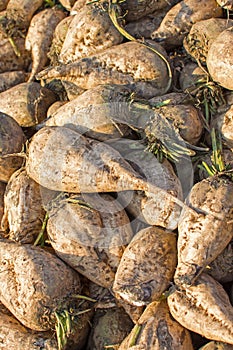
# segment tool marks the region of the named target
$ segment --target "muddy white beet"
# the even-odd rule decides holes
[[[129,243],[133,236],[129,220],[122,206],[108,194],[96,195],[85,195],[84,198],[76,196],[71,197],[56,203],[58,207],[53,209],[49,215],[47,230],[52,246],[60,258],[90,280],[109,289],[112,286],[116,270],[120,262],[125,247]]]
[[[133,88],[135,93],[145,98],[149,98],[166,92],[169,87],[167,82],[169,81],[167,67],[164,61],[159,56],[143,45],[137,42],[127,42],[122,44],[116,45],[94,55],[86,57],[71,63],[48,68],[38,74],[36,79],[44,80],[48,82],[54,79],[59,79],[68,81],[74,83],[84,89],[89,89],[98,85],[111,83],[114,84],[128,84]],[[164,56],[166,56],[166,52],[160,45],[156,43],[152,45]]]
[[[114,192],[129,190],[139,190],[148,192],[152,192],[155,196],[164,194],[173,206],[169,215],[174,215],[177,221],[179,219],[180,211],[180,206],[184,206],[182,202],[165,191],[148,182],[140,176],[118,152],[105,143],[89,139],[72,130],[62,127],[44,127],[33,136],[29,148],[26,169],[29,176],[41,185],[49,189],[62,191],[71,193]],[[169,204],[164,201],[164,205]]]
[[[78,273],[73,270],[69,267],[57,257],[40,248],[25,244],[23,245],[5,240],[0,240],[0,281],[1,285],[0,300],[23,325],[33,330],[42,331],[50,330],[54,328],[55,320],[54,312],[69,307],[70,297],[74,294],[80,294],[80,281]]]
[[[177,261],[176,240],[176,236],[173,232],[164,230],[158,227],[153,226],[139,231],[133,238],[124,252],[117,270],[113,286],[113,290],[117,297],[120,297],[125,300],[130,304],[138,306],[145,305],[152,301],[157,300],[161,297],[162,293],[167,289],[172,279],[175,269]]]
[[[52,103],[56,101],[56,97],[54,93],[50,90],[42,86],[38,83],[34,82],[30,82],[28,83],[22,83],[15,86],[11,88],[6,91],[0,93],[0,111],[7,114],[17,121],[18,124],[23,127],[29,127],[37,124],[41,122],[46,116],[46,112],[49,107]]]
[[[25,46],[26,50],[31,51],[32,59],[32,67],[30,76],[29,81],[32,81],[37,73],[42,70],[48,61],[47,55],[53,38],[53,33],[56,27],[61,20],[65,17],[65,13],[55,7],[51,9],[46,9],[40,12],[33,17],[30,24],[25,41]]]
[[[188,285],[197,277],[201,270],[214,260],[223,250],[232,239],[233,227],[233,183],[229,178],[225,177],[216,176],[205,179],[194,185],[186,201],[186,204],[197,211],[189,211],[187,207],[183,208],[178,227],[178,264],[174,278],[176,285]]]
[[[1,349],[11,349],[13,345],[15,350],[21,350],[23,345],[24,350],[57,350],[57,342],[54,337],[52,332],[34,332],[29,329],[25,327],[15,318],[11,315],[5,314],[2,312],[0,312],[0,329]]]
[[[101,85],[86,91],[61,107],[51,115],[51,117],[44,122],[48,126],[64,126],[69,127],[81,133],[85,133],[85,135],[102,141],[111,138],[117,138],[129,135],[129,128],[126,124],[117,125],[116,114],[117,114],[119,120],[121,119],[119,115],[122,111],[122,110],[129,113],[128,108],[124,108],[122,104],[128,106],[131,90],[125,87],[117,85],[110,84],[108,85]]]
[[[25,136],[22,129],[19,125],[14,119],[9,116],[5,114],[0,112],[0,181],[4,182],[8,182],[8,181],[13,173],[22,166],[23,160],[24,159],[16,154],[22,151],[25,140]]]
[[[149,304],[135,326],[127,337],[123,341],[118,350],[139,350],[143,349],[152,350],[168,349],[179,350],[193,350],[191,338],[188,330],[184,328],[177,322],[170,315],[166,301],[160,302],[153,302]]]
[[[216,340],[228,343],[233,345],[233,308],[227,294],[221,285],[210,276],[204,273],[196,280],[195,284],[184,289],[173,292],[168,298],[168,303],[169,309],[173,317],[182,325],[186,328],[203,336],[209,339]]]
[[[4,197],[4,215],[1,224],[2,229],[5,231],[5,236],[10,239],[16,241],[23,243],[33,243],[39,234],[45,214],[42,203],[40,187],[36,182],[29,178],[24,168],[19,170],[14,172],[8,182]]]
[[[121,44],[123,37],[113,24],[107,12],[104,8],[102,3],[96,2],[97,3],[88,4],[81,9],[73,18],[70,24],[60,53],[59,60],[62,63],[68,63],[76,61],[84,57],[87,57],[102,51],[114,45]]]

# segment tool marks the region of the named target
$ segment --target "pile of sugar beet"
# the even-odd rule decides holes
[[[81,350],[124,349],[141,350],[197,350],[233,349],[233,91],[233,1],[229,0],[92,0],[0,0],[0,280],[0,349],[31,350]]]

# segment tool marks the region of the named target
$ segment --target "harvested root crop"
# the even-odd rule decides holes
[[[54,114],[55,114],[60,107],[64,106],[65,103],[66,105],[67,101],[63,101],[59,100],[55,102],[48,108],[47,113],[47,118],[49,118]]]
[[[226,89],[233,90],[233,84],[232,80],[233,70],[233,46],[231,45],[233,38],[233,27],[225,30],[220,34],[217,37],[213,42],[208,52],[207,59],[207,67],[212,79],[218,83]]]
[[[133,223],[136,218],[150,225],[155,225],[164,227],[173,230],[177,228],[179,216],[179,211],[176,211],[174,204],[171,200],[170,195],[182,199],[183,198],[181,184],[170,163],[165,158],[160,163],[158,160],[152,153],[148,151],[146,146],[139,141],[129,140],[124,139],[109,141],[108,143],[121,154],[124,159],[129,160],[133,168],[138,172],[150,183],[166,191],[168,195],[156,193],[154,196],[150,193],[145,194],[143,191],[125,191],[118,193],[118,198],[133,218]]]
[[[194,284],[182,290],[178,290],[172,293],[168,298],[168,303],[169,309],[173,317],[182,325],[186,328],[203,336],[208,339],[220,341],[233,344],[233,308],[227,294],[221,285],[210,276],[203,273],[199,277]]]
[[[123,37],[113,24],[106,10],[103,6],[103,3],[96,2],[85,6],[75,15],[70,24],[60,53],[59,60],[62,63],[69,63],[74,62],[82,58],[91,56],[112,46],[120,44],[123,39]],[[120,13],[120,8],[117,9]]]
[[[225,113],[217,114],[214,117],[212,122],[212,126],[219,130],[220,133],[224,141],[228,147],[233,149],[233,103]]]
[[[118,350],[127,350],[132,348],[132,350],[142,349],[153,350],[159,350],[162,348],[177,350],[193,350],[191,338],[189,332],[171,317],[166,301],[160,302],[153,302],[148,305],[139,320],[130,333],[123,341]]]
[[[24,45],[26,41],[22,38],[16,38],[18,39],[14,39],[14,48],[7,38],[0,41],[0,73],[11,71],[22,70],[27,70],[28,67],[30,63],[31,59],[29,52],[26,50]]]
[[[132,169],[128,162],[124,160],[118,152],[108,145],[97,141],[85,138],[75,131],[62,127],[44,127],[34,135],[29,147],[26,169],[30,177],[43,186],[49,189],[72,193],[115,192],[129,190],[139,190],[149,192],[153,192],[155,196],[165,194],[171,203],[175,204],[168,215],[179,215],[180,210],[179,205],[183,206],[182,202],[165,191],[155,186],[148,182]],[[48,151],[50,155],[48,158]]]
[[[6,10],[6,16],[10,23],[14,23],[15,24],[17,28],[22,29],[28,28],[33,15],[43,3],[43,0],[9,0]]]
[[[75,304],[72,295],[80,293],[80,282],[78,273],[73,270],[64,263],[58,258],[42,249],[28,245],[22,245],[18,243],[0,240],[0,268],[1,272],[0,277],[1,285],[0,300],[23,325],[33,330],[42,331],[53,329],[56,321],[55,312],[59,312],[70,309],[68,308]]]
[[[200,273],[202,269],[212,262],[223,250],[232,239],[233,225],[233,184],[228,177],[214,176],[203,180],[194,185],[186,201],[187,205],[196,210],[192,212],[183,207],[178,227],[178,264],[174,278],[176,285],[190,285]]]
[[[78,96],[87,91],[81,88],[75,84],[71,82],[64,80],[63,80],[59,82],[63,87],[63,91],[64,91],[66,95],[65,99],[66,98],[70,101],[74,99]]]
[[[176,47],[182,45],[183,40],[185,36],[190,30],[193,24],[199,21],[206,19],[218,17],[222,17],[222,9],[217,4],[215,0],[183,0],[171,8],[167,13],[157,30],[151,34],[151,38],[157,41],[164,45],[167,49]]]
[[[46,9],[40,12],[33,17],[30,24],[25,41],[25,46],[26,50],[30,51],[32,56],[32,66],[29,81],[34,80],[35,75],[42,70],[48,61],[47,55],[50,47],[52,43],[53,35],[55,29],[59,22],[65,17],[65,13],[55,7],[50,9]]]
[[[116,270],[119,264],[124,250],[127,244],[131,241],[133,234],[128,217],[120,204],[110,196],[106,195],[100,195],[90,196],[84,195],[84,199],[76,196],[67,199],[63,201],[57,203],[58,208],[50,212],[47,226],[47,230],[52,246],[60,258],[90,280],[109,289],[112,286]]]
[[[80,0],[76,1],[77,0],[59,0],[59,1],[62,5],[64,7],[69,11],[73,8],[72,7],[75,3],[76,2],[80,2]]]
[[[3,312],[0,312],[0,329],[1,349],[11,349],[13,345],[15,350],[22,350],[22,345],[24,350],[57,350],[57,342],[52,332],[34,332],[29,329],[25,327],[19,322],[17,320],[13,315],[4,314]]]
[[[124,252],[117,270],[113,286],[113,290],[116,296],[121,298],[129,303],[129,304],[137,306],[145,305],[160,298],[162,294],[168,287],[173,277],[177,261],[176,258],[177,253],[176,248],[176,237],[174,233],[162,229],[158,227],[153,226],[140,231],[136,234],[128,245]]]
[[[4,212],[4,196],[6,185],[5,183],[1,182],[0,183],[0,223]]]
[[[167,7],[168,3],[166,0],[152,0],[148,1],[148,0],[144,1],[126,0],[126,1],[122,3],[122,8],[126,11],[126,15],[127,21],[132,21],[137,20],[147,15],[164,8]],[[173,6],[174,5],[179,1],[175,0],[171,0],[170,2],[169,0],[169,5]]]
[[[0,111],[7,114],[13,118],[19,125],[23,127],[27,127],[34,126],[39,123],[46,118],[46,112],[50,105],[56,101],[56,95],[50,90],[46,88],[35,82],[31,82],[29,83],[23,83],[19,84],[4,92],[0,93]]]
[[[233,20],[220,18],[210,18],[210,19],[199,21],[193,24],[192,28],[187,36],[184,40],[184,48],[186,49],[187,53],[191,55],[195,60],[206,64],[206,59],[209,49],[213,42],[219,34],[229,27],[233,26]]]
[[[137,42],[127,42],[107,49],[103,52],[79,60],[75,62],[46,69],[38,74],[37,78],[41,80],[50,81],[54,79],[59,79],[72,82],[84,89],[89,89],[101,84],[127,84],[133,88],[135,93],[145,98],[149,98],[166,92],[170,85],[168,75],[167,66],[164,61],[155,53],[143,45]],[[165,57],[166,53],[159,44],[155,44],[155,49],[160,52]]]
[[[9,116],[5,114],[0,112],[0,181],[7,182],[13,173],[22,166],[23,158],[18,155],[23,149],[24,144],[25,140],[25,136],[22,129],[19,125],[14,119]]]
[[[140,19],[136,19],[135,21],[127,23],[124,27],[124,28],[127,32],[128,33],[135,38],[138,39],[144,38],[149,39],[151,38],[151,33],[155,31],[158,28],[167,12],[168,11],[168,7],[166,7],[151,14],[146,16],[144,16]]]
[[[184,65],[182,71],[180,72],[179,79],[179,84],[183,92],[184,91],[190,91],[192,94],[192,88],[194,91],[198,89],[199,83],[204,82],[202,81],[206,80],[207,76],[204,70],[197,65],[199,64],[190,61],[185,64]]]
[[[45,214],[42,203],[40,187],[36,182],[29,178],[25,170],[26,169],[20,169],[13,174],[8,182],[4,197],[4,214],[1,225],[7,238],[23,243],[33,243],[37,237],[41,229]]]
[[[214,341],[212,341],[208,343],[199,349],[200,350],[233,350],[233,345],[231,345],[226,343]]]
[[[117,124],[116,113],[120,121],[121,117],[119,115],[122,109],[123,109],[122,104],[128,104],[129,102],[131,91],[125,87],[114,85],[102,85],[88,90],[63,106],[58,109],[45,123],[48,126],[62,126],[69,127],[85,135],[102,141],[111,138],[117,138],[125,136],[131,132],[128,126],[123,124],[119,125]]]
[[[7,2],[8,4],[9,0],[0,0],[0,11],[2,11],[6,9],[7,5]]]
[[[153,107],[157,107],[156,108],[161,105],[172,105],[187,104],[191,103],[190,97],[189,97],[187,93],[183,92],[171,92],[160,96],[156,96],[149,100],[149,104]]]
[[[59,22],[55,29],[53,33],[53,37],[51,46],[48,55],[49,60],[50,58],[50,62],[53,66],[59,64],[59,57],[61,50],[63,44],[70,24],[73,19],[73,16],[67,16]]]
[[[131,305],[127,302],[121,299],[114,299],[117,300],[117,306],[119,307],[123,307],[126,312],[129,316],[135,325],[136,322],[137,323],[144,310],[145,306],[139,306]]]
[[[216,0],[219,5],[223,8],[227,10],[228,10],[232,11],[233,9],[233,1],[231,0]]]
[[[8,72],[0,73],[0,92],[2,92],[9,89],[14,86],[19,84],[22,83],[26,82],[28,75],[26,72],[22,71],[12,71]]]
[[[205,272],[209,274],[216,280],[221,283],[225,283],[233,281],[233,239],[226,247],[217,257],[213,262],[208,265],[205,271]]]
[[[107,346],[112,346],[110,345],[116,346],[120,344],[125,337],[126,337],[133,327],[133,324],[128,315],[125,313],[123,308],[113,308],[105,310],[98,310],[95,314],[93,321],[93,325],[92,330],[90,334],[86,350],[96,350],[103,349]]]
[[[167,195],[161,192],[160,194],[154,194],[151,192],[145,194],[139,193],[138,198],[136,193],[136,201],[140,201],[140,207],[144,220],[147,224],[154,225],[159,225],[167,229],[174,230],[176,229],[179,221],[180,212],[171,199],[171,195],[177,197],[179,198],[179,193],[171,191],[171,194],[167,189]],[[178,184],[177,188],[180,189]]]
[[[203,117],[200,111],[198,111],[195,107],[191,105],[186,105],[180,104],[176,106],[171,105],[163,106],[157,109],[156,108],[156,112],[163,115],[166,119],[170,121],[174,127],[174,128],[178,130],[181,137],[190,144],[196,145],[200,139],[203,131],[203,126],[202,119]],[[156,136],[156,131],[155,134]]]

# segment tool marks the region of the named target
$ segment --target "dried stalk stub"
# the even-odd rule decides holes
[[[116,296],[121,298],[131,304],[137,306],[145,305],[160,298],[162,294],[167,288],[173,277],[177,261],[176,256],[176,235],[170,231],[165,230],[154,226],[143,229],[136,234],[128,245],[124,252],[117,270],[113,286],[113,290]]]
[[[4,215],[1,224],[2,228],[5,232],[5,236],[10,239],[16,241],[23,243],[33,243],[40,232],[45,213],[42,204],[41,193],[40,186],[34,181],[28,177],[25,169],[20,169],[13,174],[8,182],[4,197]]]
[[[210,19],[199,21],[193,25],[189,33],[185,38],[183,43],[184,47],[188,54],[189,54],[196,60],[203,63],[206,63],[207,54],[211,45],[218,35],[226,29],[233,26],[233,20],[229,19],[217,18],[210,18]]]
[[[170,315],[166,301],[165,300],[160,302],[153,302],[149,304],[135,326],[127,337],[123,341],[118,350],[128,350],[126,349],[139,350],[143,349],[152,350],[168,349],[179,350],[193,350],[191,338],[188,330],[184,328],[177,322]]]
[[[112,46],[120,44],[123,40],[123,37],[113,24],[104,6],[108,3],[97,2],[95,3],[85,5],[73,18],[69,26],[59,57],[59,61],[62,63],[69,63],[74,62],[82,58],[91,56]],[[118,9],[120,14],[120,6]]]
[[[53,247],[59,257],[80,273],[95,283],[107,288],[111,287],[113,283],[116,270],[120,262],[124,250],[126,246],[131,240],[133,236],[129,220],[122,206],[108,194],[97,195],[83,195],[83,198],[77,196],[57,203],[58,208],[49,213],[49,218],[47,226],[47,231]]]
[[[173,317],[184,327],[209,339],[233,344],[233,308],[227,294],[221,285],[210,276],[204,273],[198,277],[194,284],[186,288],[174,292],[167,298],[169,309]]]
[[[230,179],[226,177],[214,176],[203,180],[195,185],[194,185],[186,202],[187,206],[182,209],[180,220],[178,227],[178,264],[174,278],[176,285],[189,285],[197,277],[201,270],[211,263],[223,250],[232,239],[233,225],[233,184]]]
[[[55,318],[54,311],[68,309],[74,302],[71,296],[80,293],[81,289],[79,274],[69,267],[54,255],[47,252],[43,249],[26,244],[21,244],[4,240],[0,240],[0,268],[1,272],[0,277],[1,285],[0,300],[23,325],[33,330],[40,331],[46,331],[54,328]]]
[[[23,162],[23,158],[18,155],[23,149],[24,144],[25,140],[25,136],[22,129],[19,125],[14,119],[9,116],[5,114],[0,112],[0,181],[4,182],[8,182],[8,181],[13,173],[22,166]]]

